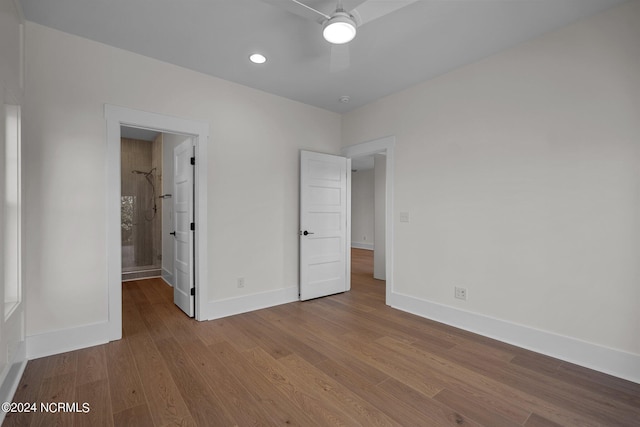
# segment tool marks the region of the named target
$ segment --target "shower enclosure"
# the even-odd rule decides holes
[[[162,204],[160,200],[162,168],[162,135],[160,134],[152,141],[125,138],[121,138],[121,226],[122,248],[122,280],[129,280],[152,277],[161,276],[162,248],[161,235],[162,213]]]

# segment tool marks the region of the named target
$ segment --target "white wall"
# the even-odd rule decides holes
[[[8,221],[9,217],[7,213],[11,210],[15,213],[15,207],[8,209],[6,197],[6,157],[5,110],[4,105],[21,106],[23,102],[23,91],[21,77],[21,45],[20,41],[21,25],[21,12],[12,0],[0,0],[0,99],[2,103],[0,107],[0,288],[0,338],[0,401],[10,401],[16,388],[26,361],[26,355],[24,343],[24,313],[25,299],[23,295],[21,303],[7,316],[9,307],[4,305],[5,288],[8,284],[5,280],[5,255],[16,252],[15,239],[6,239],[9,230],[8,226],[15,227],[15,216],[13,221]],[[4,418],[5,413],[0,411],[0,424]],[[6,241],[12,242],[12,247],[5,248]],[[11,256],[12,262],[16,258]]]
[[[162,200],[162,210],[163,214],[162,219],[162,276],[169,284],[173,286],[174,264],[174,250],[175,240],[169,233],[175,230],[173,215],[174,198],[166,198]],[[190,137],[182,135],[164,133],[162,146],[163,154],[162,177],[162,194],[171,194],[173,197],[174,189],[174,148]]]
[[[352,217],[351,228],[351,239],[352,247],[373,250],[374,237],[374,169],[360,170],[356,172],[352,172],[352,204],[351,213]]]
[[[449,307],[568,338],[572,344],[591,343],[634,361],[635,380],[640,382],[640,285],[640,199],[637,194],[640,174],[640,2],[630,2],[586,20],[360,108],[343,116],[343,142],[345,146],[387,135],[396,135],[395,188],[395,210],[410,213],[410,223],[395,222],[395,293],[419,304],[430,303],[449,313],[459,313]],[[454,285],[468,288],[468,301],[454,300]]]
[[[27,22],[27,82],[26,109],[29,119],[25,124],[25,174],[28,178],[25,194],[27,204],[25,252],[30,264],[25,276],[29,300],[27,335],[36,335],[103,322],[107,319],[105,179],[105,123],[103,112],[105,103],[211,123],[211,132],[208,150],[208,212],[209,280],[207,294],[215,301],[275,293],[283,289],[298,289],[298,197],[299,149],[336,153],[340,150],[340,119],[339,115],[84,39]],[[237,277],[245,277],[245,288],[237,289]]]

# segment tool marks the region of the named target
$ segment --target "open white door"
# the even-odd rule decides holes
[[[307,300],[346,291],[350,288],[347,274],[347,229],[348,211],[347,184],[348,158],[305,151],[301,151],[300,208],[300,300]]]
[[[173,205],[175,226],[174,231],[175,242],[174,261],[174,303],[190,317],[194,317],[195,286],[194,277],[194,209],[193,192],[194,188],[193,143],[191,138],[174,148],[174,188]]]

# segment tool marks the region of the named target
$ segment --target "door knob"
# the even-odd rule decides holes
[[[174,231],[172,232],[169,233],[169,234],[174,236],[175,237],[176,236],[176,232]]]
[[[302,234],[306,236],[309,235],[314,234],[316,233],[310,232],[309,233],[306,229]]]

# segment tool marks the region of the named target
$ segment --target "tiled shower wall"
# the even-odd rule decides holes
[[[160,199],[162,184],[162,134],[154,142],[121,138],[121,160],[122,254],[123,279],[128,279],[158,276],[162,258],[161,245],[162,204]],[[131,172],[135,170],[148,172],[155,168],[151,177],[155,190],[144,175]]]

